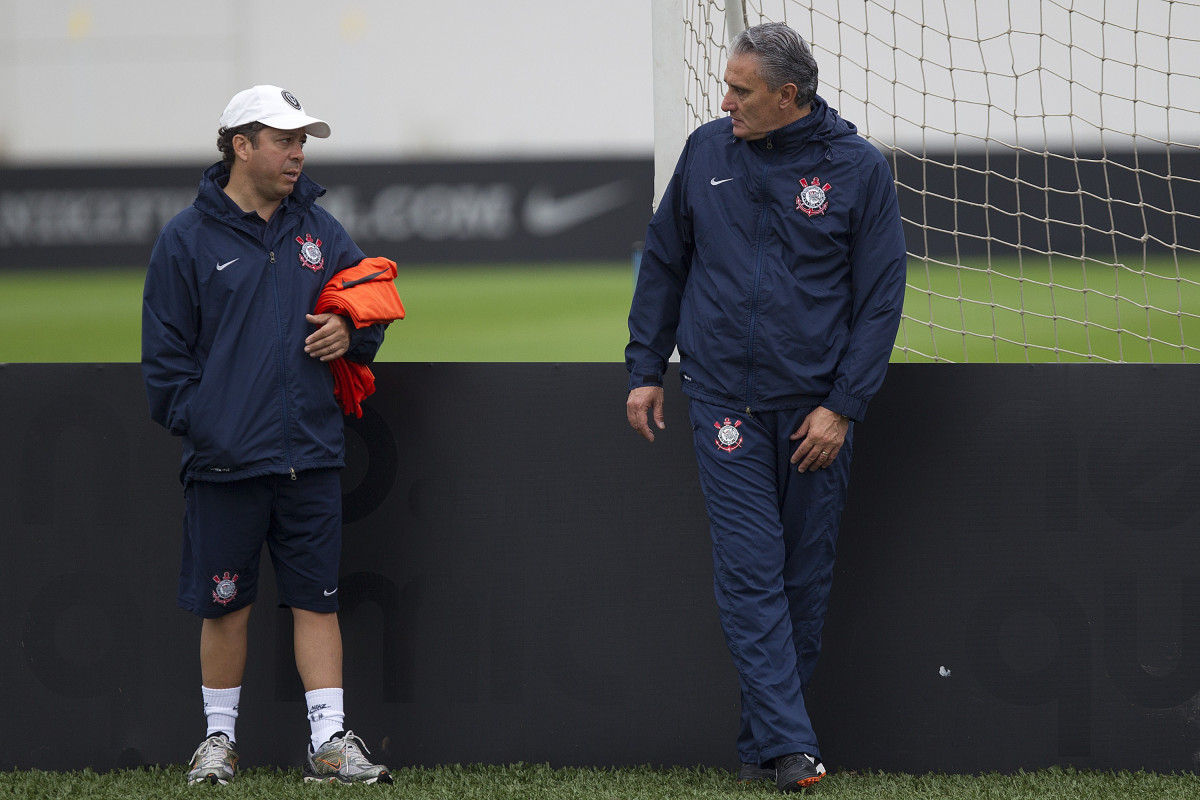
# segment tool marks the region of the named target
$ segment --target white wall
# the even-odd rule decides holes
[[[315,152],[341,160],[438,157],[649,155],[654,149],[651,0],[42,0],[0,0],[0,164],[52,163],[58,161],[194,161],[217,157],[213,142],[220,112],[233,93],[254,83],[275,83],[291,90],[310,112],[331,122],[333,138],[312,145]],[[788,21],[813,41],[821,64],[822,94],[878,142],[909,147],[972,147],[995,139],[1037,149],[1128,145],[1131,136],[1185,143],[1200,141],[1200,67],[1200,0],[1002,0],[875,0],[756,0],[751,6]],[[667,144],[672,161],[680,143]]]
[[[341,160],[389,158],[593,155],[649,155],[653,148],[650,0],[514,0],[204,0],[0,0],[0,164],[19,165],[67,161],[168,162],[216,159],[215,138],[220,113],[233,93],[255,83],[274,83],[293,91],[309,112],[330,122],[334,136],[309,148]]]

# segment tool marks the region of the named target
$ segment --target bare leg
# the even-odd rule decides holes
[[[294,645],[296,665],[306,692],[318,689],[342,687],[342,643],[337,613],[322,613],[293,608],[294,628]]]
[[[211,689],[227,689],[241,686],[246,663],[248,622],[251,606],[247,606],[219,618],[205,619],[202,624],[200,652],[203,685]]]

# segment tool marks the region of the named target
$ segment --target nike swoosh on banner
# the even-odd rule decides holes
[[[728,178],[719,180],[714,177],[710,179],[710,185],[715,186],[734,180],[734,178]]]
[[[240,260],[240,257],[224,263],[216,265],[217,271],[221,271],[232,264]]]
[[[633,197],[628,181],[620,180],[562,197],[555,197],[546,189],[540,186],[532,189],[526,199],[523,210],[523,219],[526,229],[535,236],[551,236],[559,234],[627,203]]]

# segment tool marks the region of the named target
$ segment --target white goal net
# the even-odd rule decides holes
[[[660,196],[688,132],[721,114],[726,42],[742,27],[768,21],[785,21],[810,41],[820,69],[820,94],[888,157],[895,176],[909,249],[908,290],[893,360],[915,362],[1200,362],[1200,0],[654,0],[656,199]]]

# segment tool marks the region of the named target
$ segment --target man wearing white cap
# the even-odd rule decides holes
[[[237,774],[235,725],[248,646],[248,618],[259,587],[259,557],[265,541],[274,567],[280,606],[292,610],[296,663],[305,691],[310,729],[304,780],[343,783],[392,782],[387,767],[370,763],[363,740],[345,728],[342,692],[342,644],[337,615],[341,524],[340,468],[344,466],[343,423],[328,362],[339,357],[369,364],[383,341],[384,324],[357,329],[344,316],[312,313],[321,290],[334,275],[366,257],[337,220],[315,203],[325,190],[302,173],[307,136],[329,137],[329,124],[308,114],[289,91],[263,84],[236,94],[221,116],[217,144],[223,159],[205,170],[195,202],[166,225],[155,244],[147,272],[143,302],[142,365],[151,417],[183,440],[184,535],[177,605],[202,618],[200,654],[207,736],[194,755],[188,773],[188,783],[225,784]]]

